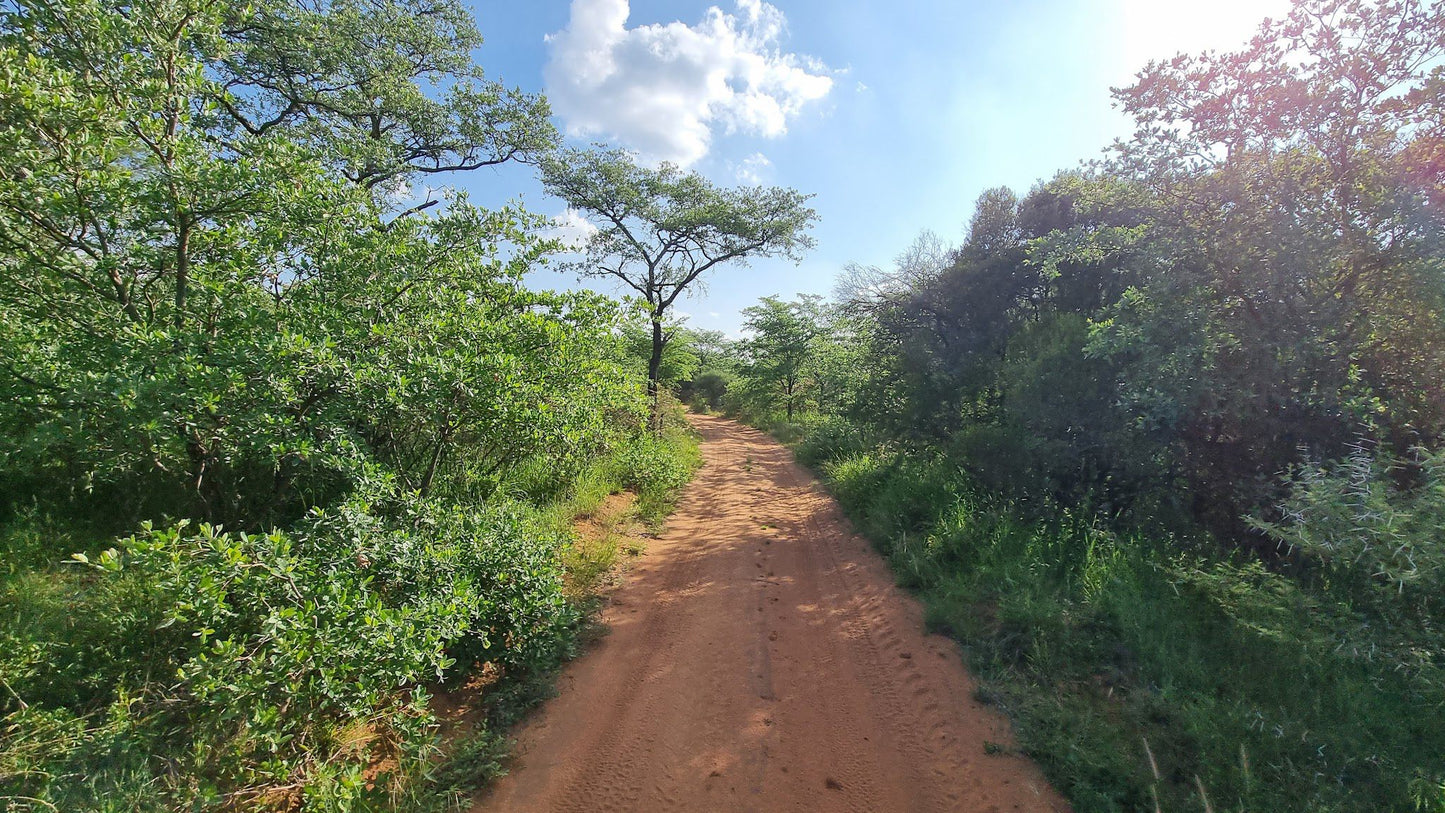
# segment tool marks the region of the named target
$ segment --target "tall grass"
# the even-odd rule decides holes
[[[1324,586],[1274,573],[1255,563],[1222,556],[1204,541],[1156,532],[1116,532],[1078,511],[1026,505],[986,492],[943,456],[921,458],[849,446],[833,454],[808,452],[855,523],[885,553],[902,583],[920,593],[931,628],[959,639],[982,682],[978,699],[999,705],[1015,719],[1021,743],[1080,811],[1445,811],[1445,684],[1439,660],[1406,671],[1370,651],[1389,637],[1348,601]],[[799,449],[816,449],[830,444],[804,440]]]

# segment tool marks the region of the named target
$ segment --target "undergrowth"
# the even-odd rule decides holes
[[[800,459],[820,469],[847,512],[890,562],[901,583],[922,596],[930,628],[960,640],[981,683],[977,699],[997,705],[1013,717],[1023,750],[1037,760],[1079,811],[1444,811],[1445,683],[1439,635],[1429,615],[1411,620],[1374,611],[1348,580],[1308,570],[1290,576],[1220,550],[1204,538],[1108,527],[1083,510],[1022,504],[981,487],[961,467],[942,456],[909,456],[863,445],[846,425],[824,423],[796,446]]]
[[[673,425],[663,437],[637,436],[594,460],[545,503],[530,501],[521,487],[473,509],[414,498],[390,505],[384,488],[309,515],[288,528],[247,534],[188,522],[145,524],[133,535],[117,539],[36,507],[14,511],[0,526],[0,805],[15,811],[117,811],[234,809],[344,811],[387,809],[426,813],[455,809],[505,767],[506,728],[549,693],[554,670],[575,652],[591,606],[589,590],[567,591],[568,567],[606,568],[612,563],[578,560],[571,524],[615,492],[634,490],[641,517],[660,523],[697,464],[697,443],[684,429]],[[443,737],[431,695],[474,684],[482,677],[480,719],[469,730]]]

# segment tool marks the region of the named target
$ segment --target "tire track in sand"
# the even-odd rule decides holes
[[[1069,810],[1032,763],[1017,755],[985,755],[983,742],[1012,743],[1006,720],[973,700],[973,686],[951,641],[924,633],[918,604],[895,587],[886,565],[851,529],[834,502],[780,445],[758,431],[719,418],[697,417],[705,463],[663,533],[612,596],[602,618],[611,631],[593,650],[568,667],[555,697],[521,727],[513,769],[477,804],[476,811],[971,811],[982,813]]]

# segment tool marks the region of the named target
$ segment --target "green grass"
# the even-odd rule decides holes
[[[960,640],[981,683],[979,696],[1013,717],[1023,751],[1035,758],[1081,813],[1096,811],[1445,811],[1445,699],[1440,662],[1408,673],[1369,653],[1381,638],[1357,609],[1330,593],[1247,562],[1223,557],[1204,541],[1153,532],[1117,532],[1068,510],[1029,508],[987,493],[943,457],[923,459],[847,449],[821,464],[827,481],[855,523],[889,559],[900,583],[920,593],[930,628]]]

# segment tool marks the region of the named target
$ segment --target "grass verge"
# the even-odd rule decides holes
[[[818,468],[852,520],[890,561],[899,581],[923,598],[928,626],[960,641],[981,684],[977,699],[998,706],[1012,716],[1022,746],[1081,813],[1097,811],[1445,811],[1445,730],[1442,664],[1425,658],[1406,668],[1386,654],[1390,634],[1337,595],[1246,561],[1221,557],[1207,541],[1152,533],[1119,533],[1068,509],[1027,507],[982,490],[957,466],[943,458],[911,459],[880,449],[864,449],[837,426],[824,427],[825,437],[801,437],[799,459]]]

